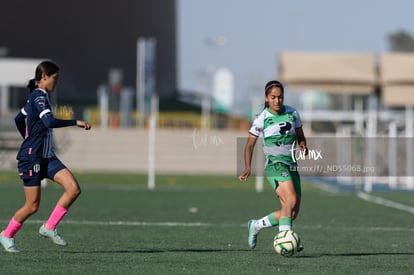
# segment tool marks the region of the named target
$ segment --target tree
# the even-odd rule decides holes
[[[414,37],[408,32],[404,30],[399,30],[388,35],[388,41],[390,46],[390,50],[392,51],[409,52],[414,52]]]

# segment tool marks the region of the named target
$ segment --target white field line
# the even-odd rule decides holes
[[[182,222],[154,222],[132,221],[85,221],[67,220],[63,220],[60,224],[65,224],[85,226],[121,226],[144,227],[190,227],[194,228],[209,227],[224,228],[222,227],[233,228],[246,228],[247,232],[247,224],[218,224],[198,222],[192,222],[188,223]],[[351,231],[376,231],[393,232],[397,231],[410,232],[414,232],[414,228],[400,227],[351,227],[318,225],[299,225],[296,227],[301,229],[320,230]],[[29,220],[24,223],[41,225],[40,224],[44,223],[44,220]],[[9,221],[5,220],[0,220],[0,224],[5,224]]]
[[[360,198],[366,201],[375,203],[381,205],[397,209],[413,214],[414,214],[414,207],[413,207],[399,203],[385,199],[378,197],[373,196],[368,194],[364,192],[360,192],[356,195]]]
[[[323,183],[319,183],[315,185],[317,186],[324,191],[330,193],[334,194],[338,194],[339,193],[339,189],[337,187],[327,184]]]

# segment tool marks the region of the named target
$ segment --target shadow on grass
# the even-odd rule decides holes
[[[196,248],[192,249],[131,249],[109,250],[70,251],[66,251],[63,253],[74,254],[131,254],[140,253],[145,254],[168,253],[209,253],[248,252],[253,251],[250,249],[199,249]],[[357,257],[380,256],[414,256],[414,252],[378,252],[356,253],[327,253],[310,255],[302,252],[302,253],[296,255],[292,258],[311,258],[334,257]]]
[[[230,252],[241,252],[252,251],[249,249],[135,249],[127,250],[129,249],[125,249],[123,250],[107,250],[85,251],[65,251],[65,253],[74,254],[112,254],[110,253],[117,254],[121,254],[126,253],[124,254],[132,253],[130,254],[137,253],[149,254],[156,253],[207,253]]]
[[[377,256],[405,256],[409,255],[410,256],[414,256],[414,253],[404,252],[399,253],[397,252],[370,252],[372,253],[366,252],[368,253],[329,253],[314,255],[298,255],[297,258],[310,258],[331,257],[356,257]]]

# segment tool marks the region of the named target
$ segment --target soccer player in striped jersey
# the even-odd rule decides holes
[[[56,228],[72,204],[80,194],[81,190],[77,181],[73,175],[56,156],[53,149],[53,128],[72,126],[77,126],[87,130],[91,129],[91,125],[87,122],[79,120],[64,120],[55,118],[48,94],[52,92],[57,83],[59,74],[59,67],[51,61],[44,61],[37,66],[34,79],[30,80],[28,87],[30,91],[27,102],[15,118],[17,128],[24,139],[17,155],[18,163],[18,170],[24,186],[25,202],[23,206],[17,210],[7,226],[0,234],[0,242],[7,252],[19,252],[15,244],[14,236],[21,228],[25,220],[35,213],[39,208],[41,196],[41,180],[45,178],[52,179],[64,188],[64,192],[58,201],[49,218],[39,229],[39,235],[51,239],[56,245],[66,246],[67,242],[58,234]]]
[[[306,139],[302,129],[302,124],[298,111],[291,107],[283,104],[284,100],[284,86],[278,81],[274,80],[269,82],[265,85],[265,108],[254,121],[250,129],[244,153],[245,170],[239,176],[239,180],[245,182],[251,173],[251,162],[254,147],[259,136],[263,137],[263,149],[266,157],[265,176],[275,192],[279,199],[281,204],[281,209],[270,213],[262,218],[256,220],[252,219],[248,223],[249,236],[248,237],[248,244],[252,249],[256,247],[258,233],[261,229],[279,226],[279,231],[288,230],[292,230],[292,222],[297,216],[299,211],[301,199],[301,188],[300,177],[297,171],[297,166],[293,151],[296,144],[302,152],[307,153]]]

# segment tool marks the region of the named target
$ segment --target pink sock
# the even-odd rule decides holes
[[[68,211],[67,209],[62,207],[57,204],[51,214],[49,218],[45,224],[46,229],[52,230],[56,229],[56,228],[58,224],[63,218]]]
[[[23,224],[15,220],[14,217],[10,220],[10,221],[6,229],[4,230],[3,235],[4,236],[8,238],[13,238],[15,234],[19,231]]]

